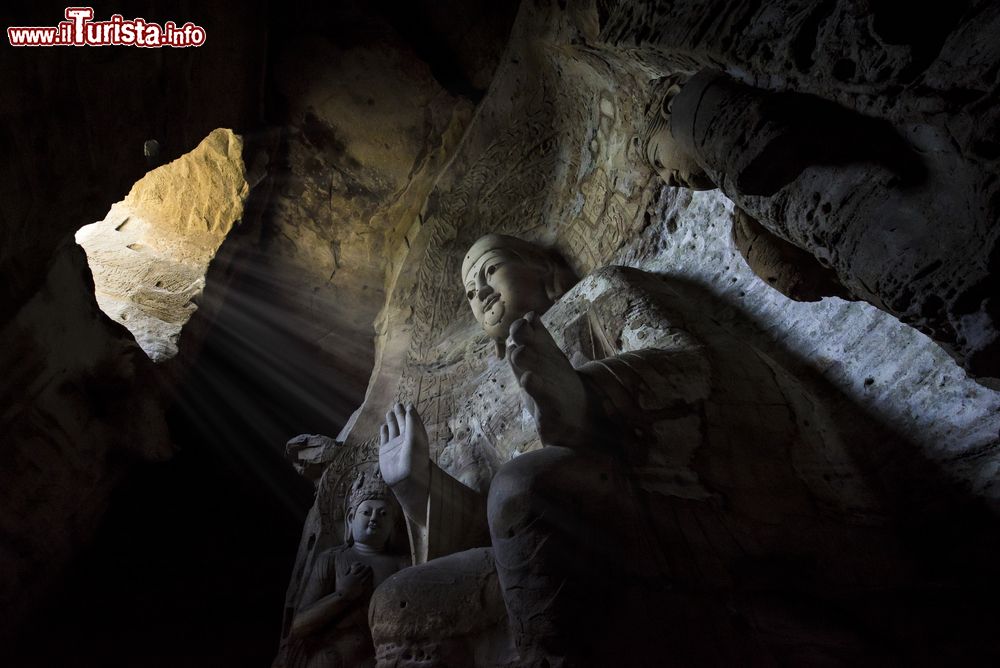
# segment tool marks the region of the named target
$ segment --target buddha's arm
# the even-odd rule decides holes
[[[433,465],[430,459],[428,436],[415,406],[397,403],[386,414],[386,421],[380,430],[379,466],[382,477],[390,487],[404,512],[408,526],[413,523],[420,525],[425,523],[429,484],[430,469]]]
[[[486,513],[485,497],[456,480],[431,461],[428,489],[425,506],[413,516],[407,513],[406,522],[410,541],[413,564],[420,564],[432,559],[475,547],[486,546],[490,544]]]
[[[353,605],[355,601],[346,597],[343,593],[335,591],[301,610],[294,617],[291,628],[291,635],[302,637],[314,634],[333,621]]]
[[[387,414],[380,436],[380,468],[384,479],[390,486],[404,511],[411,547],[413,564],[423,563],[430,559],[466,549],[490,544],[484,497],[450,476],[430,460],[428,436],[418,412],[412,405],[396,404]]]

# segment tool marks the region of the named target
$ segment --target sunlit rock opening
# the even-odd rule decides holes
[[[85,249],[94,280],[96,301],[103,312],[131,332],[142,349],[153,361],[162,362],[177,355],[180,332],[197,308],[196,300],[204,289],[207,267],[233,226],[241,220],[249,188],[242,155],[243,139],[228,129],[216,129],[192,151],[167,165],[152,170],[136,183],[124,200],[113,205],[104,220],[82,227],[74,238]]]

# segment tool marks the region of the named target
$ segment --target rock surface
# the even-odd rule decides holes
[[[931,339],[872,306],[831,297],[808,303],[790,301],[749,270],[732,241],[733,205],[721,192],[692,193],[664,186],[632,148],[642,131],[661,76],[670,69],[728,65],[729,72],[761,86],[827,95],[836,101],[887,99],[885,81],[908,81],[928,63],[923,47],[885,44],[866,53],[866,41],[848,29],[853,18],[847,3],[827,3],[814,11],[793,13],[790,5],[743,7],[721,2],[711,13],[687,3],[601,3],[563,8],[542,2],[522,6],[504,59],[462,142],[393,259],[386,305],[377,321],[375,368],[365,402],[342,433],[329,473],[337,475],[376,458],[377,428],[387,407],[396,401],[415,403],[428,426],[432,457],[454,476],[482,490],[499,467],[531,445],[529,414],[494,404],[499,388],[514,381],[504,364],[491,359],[492,345],[477,329],[460,290],[459,268],[465,250],[483,232],[503,232],[546,243],[562,253],[581,275],[607,264],[621,264],[671,276],[700,296],[716,323],[776,360],[821,399],[829,418],[814,417],[833,438],[851,445],[848,469],[811,473],[840,480],[858,476],[879,489],[879,502],[913,537],[912,550],[928,567],[960,577],[985,566],[993,547],[979,541],[996,521],[981,508],[999,509],[1000,394],[976,383]],[[832,45],[846,38],[852,58],[885,60],[884,81],[843,82],[848,66],[834,67],[844,50]],[[305,528],[317,546],[337,539],[334,526],[316,521]],[[968,513],[960,530],[949,525],[955,512]],[[864,514],[865,494],[858,488],[855,512]],[[298,564],[304,564],[311,550],[304,541]],[[953,255],[952,268],[965,259]]]
[[[162,362],[177,355],[180,332],[197,308],[196,302],[204,289],[207,267],[234,225],[240,222],[249,188],[243,158],[243,140],[229,129],[214,130],[194,150],[171,163],[153,170],[137,182],[123,201],[114,204],[104,220],[82,227],[76,234],[76,241],[85,249],[94,278],[96,302],[107,315],[133,333],[140,346],[153,361]]]

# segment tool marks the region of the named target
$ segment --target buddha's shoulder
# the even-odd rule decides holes
[[[580,288],[584,292],[592,294],[602,293],[611,290],[617,291],[648,290],[662,290],[665,284],[663,277],[653,273],[632,267],[616,265],[606,265],[595,270],[582,279],[574,289]]]

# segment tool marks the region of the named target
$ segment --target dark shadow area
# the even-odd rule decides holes
[[[803,626],[798,631],[786,626],[778,643],[807,646],[815,629],[809,629],[809,615],[838,615],[842,629],[850,629],[880,656],[905,662],[901,665],[937,665],[957,661],[964,665],[995,665],[1000,659],[1000,642],[993,630],[1000,621],[995,602],[1000,594],[1000,580],[994,568],[1000,555],[1000,519],[990,507],[925,456],[920,447],[895,432],[885,420],[843,394],[816,369],[813,362],[771,338],[764,323],[748,314],[737,301],[719,296],[698,283],[668,275],[658,275],[671,289],[712,315],[709,319],[788,371],[805,392],[822,401],[841,432],[841,438],[868,487],[875,492],[888,521],[884,530],[896,540],[913,580],[911,585],[825,593],[814,589],[807,574],[811,567],[776,555],[774,562],[746,564],[747,571],[737,575],[748,584],[745,594],[755,615],[776,612],[777,629],[788,622],[779,620],[790,610],[807,611],[795,614]],[[758,597],[775,595],[757,588],[757,582],[783,583],[774,602]],[[747,624],[768,626],[773,623],[748,618]],[[868,552],[865,543],[855,545],[860,554]]]
[[[906,46],[912,50],[912,61],[900,74],[902,82],[910,82],[922,73],[939,54],[945,41],[958,24],[964,19],[972,4],[969,0],[956,0],[952,2],[925,6],[901,0],[872,0],[870,7],[873,17],[873,27],[878,36],[889,44]]]
[[[342,0],[320,4],[312,0],[295,0],[287,3],[272,3],[269,15],[270,34],[269,55],[272,61],[275,56],[311,37],[322,37],[339,47],[346,49],[398,38],[412,49],[419,62],[427,65],[440,85],[450,93],[477,102],[483,97],[503,52],[520,3],[516,0],[489,1],[477,0],[412,1],[394,0]],[[278,107],[271,107],[272,112],[280,107],[280,101],[271,99],[268,104],[279,103]],[[280,118],[280,111],[268,116]]]
[[[884,120],[866,117],[854,111],[814,96],[797,93],[762,93],[761,118],[781,130],[774,132],[775,136],[741,172],[736,181],[739,190],[749,195],[770,196],[797,178],[804,169],[813,166],[842,166],[861,163],[882,165],[899,180],[899,187],[912,188],[919,186],[926,178],[926,168],[919,154],[901,137],[892,124]]]
[[[206,430],[203,419],[179,409],[172,414],[171,427],[177,441],[186,447],[169,462],[137,468],[114,494],[107,515],[91,547],[78,560],[61,587],[28,625],[8,666],[26,668],[64,666],[95,667],[267,667],[276,650],[286,583],[294,558],[303,518],[312,500],[312,487],[276,454],[272,445],[241,431],[241,423],[224,404],[203,405],[204,415],[211,415],[216,428]],[[221,429],[228,429],[231,437],[218,440]]]

